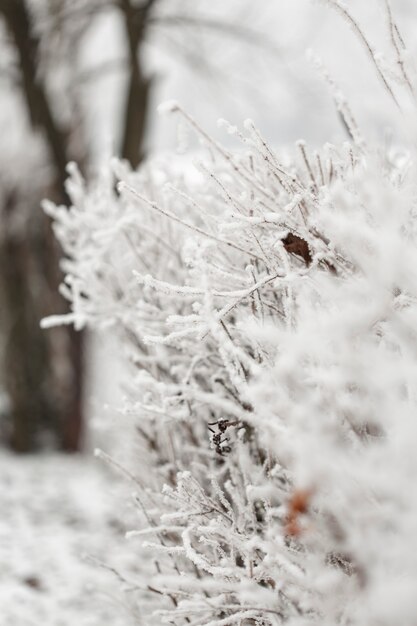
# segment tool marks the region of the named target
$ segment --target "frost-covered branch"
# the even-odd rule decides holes
[[[313,152],[301,141],[290,156],[274,151],[249,120],[242,131],[230,127],[245,150],[228,151],[209,137],[176,102],[164,108],[183,117],[199,135],[209,155],[197,174],[186,168],[179,172],[169,161],[153,162],[135,173],[117,161],[89,188],[73,167],[67,188],[73,202],[70,211],[48,204],[44,207],[55,220],[55,231],[65,251],[63,292],[72,303],[73,322],[117,333],[132,366],[124,415],[136,421],[141,453],[136,502],[144,525],[128,534],[134,548],[147,553],[147,585],[137,584],[138,601],[147,619],[171,623],[219,626],[234,624],[411,624],[415,622],[417,499],[415,488],[415,417],[417,406],[417,176],[414,149],[399,159],[364,141],[346,104],[342,107],[351,129],[352,142]]]

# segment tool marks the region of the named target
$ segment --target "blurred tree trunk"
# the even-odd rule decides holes
[[[148,0],[138,7],[132,4],[131,0],[120,0],[120,6],[123,16],[127,40],[129,64],[129,74],[125,105],[125,110],[120,153],[121,157],[129,161],[133,168],[137,167],[144,157],[144,143],[148,112],[151,81],[144,73],[141,50],[145,39],[148,22],[151,11],[157,0]]]
[[[68,202],[65,187],[68,135],[58,124],[44,84],[39,77],[37,62],[39,54],[39,42],[33,30],[29,12],[24,0],[0,0],[0,13],[4,18],[16,50],[23,98],[32,127],[42,133],[48,149],[54,177],[51,189],[39,189],[34,171],[33,194],[25,197],[16,189],[10,190],[2,212],[2,231],[0,241],[2,321],[5,335],[4,375],[6,391],[10,403],[11,421],[11,445],[16,451],[23,452],[35,449],[41,444],[44,433],[52,434],[55,445],[67,451],[76,451],[80,449],[82,437],[82,353],[83,343],[82,336],[69,327],[47,333],[41,330],[39,324],[42,316],[66,311],[67,306],[57,294],[61,277],[58,269],[60,252],[55,242],[48,220],[39,207],[42,195],[48,195],[58,202]]]
[[[65,185],[67,161],[75,156],[68,153],[69,131],[60,127],[55,115],[53,105],[40,75],[38,65],[40,43],[35,32],[26,0],[0,0],[0,13],[4,18],[16,50],[23,99],[33,129],[42,133],[49,152],[50,163],[54,171],[54,181],[50,190],[35,189],[31,199],[21,197],[18,189],[10,191],[3,209],[3,226],[0,241],[0,280],[3,332],[6,336],[4,360],[4,379],[11,410],[11,445],[16,451],[25,452],[35,449],[42,444],[42,437],[45,433],[54,440],[54,445],[68,451],[77,451],[81,448],[83,428],[82,402],[83,378],[83,333],[75,332],[72,327],[57,328],[47,332],[41,330],[39,324],[41,317],[66,311],[66,305],[57,293],[61,277],[58,269],[60,253],[52,235],[49,222],[40,209],[39,204],[43,194],[58,203],[68,203]],[[135,167],[142,161],[150,91],[150,82],[143,72],[141,50],[145,37],[148,17],[157,0],[146,0],[140,7],[127,0],[115,0],[122,13],[125,28],[128,51],[128,75],[120,151],[120,155]]]
[[[49,421],[49,400],[44,389],[44,377],[49,368],[46,343],[40,331],[32,296],[30,285],[35,277],[31,275],[31,254],[28,245],[31,239],[27,235],[27,223],[23,233],[15,223],[15,212],[18,205],[18,197],[12,193],[7,200],[2,212],[2,235],[0,249],[1,277],[2,331],[6,337],[4,348],[4,381],[10,404],[12,422],[11,437],[11,445],[17,451],[24,452],[34,448],[38,433],[39,426]]]

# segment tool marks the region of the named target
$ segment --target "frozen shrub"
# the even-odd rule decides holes
[[[249,120],[242,132],[221,122],[243,142],[243,149],[231,153],[208,137],[176,102],[168,107],[199,132],[207,153],[196,177],[172,163],[153,163],[134,173],[116,161],[90,189],[72,166],[67,187],[73,204],[70,210],[45,204],[65,253],[63,291],[72,303],[73,313],[62,321],[117,332],[132,367],[125,412],[136,421],[141,447],[135,499],[144,523],[129,536],[140,556],[144,575],[130,585],[146,621],[201,626],[293,624],[412,625],[417,619],[415,592],[417,581],[417,492],[415,488],[417,424],[417,177],[415,148],[396,155],[365,143],[343,98],[335,91],[336,100],[352,139],[342,146],[327,145],[317,154],[300,141],[289,159],[272,150]],[[405,62],[398,65],[406,86],[412,85]],[[400,39],[392,25],[394,48],[402,58]]]

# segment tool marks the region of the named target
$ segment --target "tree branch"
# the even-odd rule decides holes
[[[215,19],[202,15],[173,14],[169,15],[153,15],[148,18],[149,25],[158,25],[187,26],[192,28],[199,27],[215,31],[219,33],[241,39],[248,43],[261,46],[274,54],[280,54],[281,52],[274,42],[265,38],[264,34],[259,33],[254,30],[228,22]]]
[[[59,188],[63,200],[67,200],[65,188],[67,155],[66,146],[66,134],[60,127],[52,111],[44,85],[38,75],[36,65],[39,49],[39,41],[32,29],[28,9],[24,0],[0,0],[0,12],[4,17],[14,41],[19,58],[19,66],[22,83],[22,92],[24,97],[29,118],[34,128],[39,128],[43,131],[51,157],[51,161],[56,171]]]

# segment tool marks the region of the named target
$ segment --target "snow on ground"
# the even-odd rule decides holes
[[[19,457],[0,450],[0,626],[130,626],[137,623],[126,598],[119,589],[120,585],[113,573],[90,560],[102,561],[113,567],[122,568],[133,579],[137,578],[139,567],[132,545],[125,538],[125,533],[134,523],[135,513],[129,506],[129,490],[134,491],[91,454],[70,456],[54,454]]]

